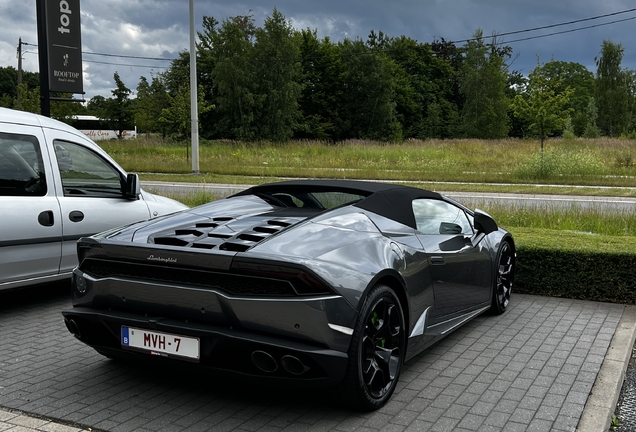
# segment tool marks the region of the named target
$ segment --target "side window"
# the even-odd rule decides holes
[[[111,165],[97,154],[82,146],[70,142],[55,140],[54,147],[62,182],[64,194],[66,196],[111,197],[123,197],[122,178],[119,172]]]
[[[47,189],[46,180],[40,147],[37,138],[27,135],[0,133],[0,196],[46,196]]]
[[[417,230],[424,234],[434,235],[439,234],[456,234],[473,235],[473,230],[465,213],[462,209],[444,201],[431,199],[417,199],[412,202],[412,206],[417,226]]]

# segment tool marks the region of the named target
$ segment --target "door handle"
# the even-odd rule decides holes
[[[430,256],[431,264],[434,265],[444,265],[445,263],[444,258],[440,256],[432,256],[431,258]]]
[[[69,215],[69,220],[73,222],[81,222],[84,218],[84,214],[80,211],[71,211]]]
[[[46,227],[53,226],[54,224],[54,216],[53,211],[47,210],[49,211],[44,211],[39,214],[38,217],[38,221],[41,225]]]

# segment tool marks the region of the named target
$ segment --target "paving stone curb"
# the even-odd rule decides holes
[[[629,361],[636,338],[636,306],[626,306],[611,342],[604,360],[586,404],[577,429],[578,432],[596,432],[609,430],[612,419],[612,415],[615,411]]]
[[[91,432],[95,432],[94,429],[65,424],[56,420],[47,419],[17,410],[0,407],[0,431],[5,432]]]

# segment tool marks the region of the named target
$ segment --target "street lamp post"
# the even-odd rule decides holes
[[[194,9],[194,0],[189,0],[190,35],[190,82],[191,104],[191,127],[192,149],[192,173],[199,174],[199,144],[198,121],[198,100],[197,93],[196,58],[195,30]]]

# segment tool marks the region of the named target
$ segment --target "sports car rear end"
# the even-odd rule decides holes
[[[73,308],[63,312],[67,327],[78,339],[109,357],[148,359],[159,356],[172,363],[193,363],[200,367],[264,377],[291,378],[309,383],[331,385],[341,381],[347,364],[347,351],[356,317],[356,310],[326,279],[306,266],[321,247],[328,251],[337,248],[339,244],[309,246],[305,253],[299,252],[291,258],[273,253],[259,254],[256,246],[270,241],[270,250],[281,237],[284,241],[318,231],[323,238],[339,238],[345,243],[352,241],[373,242],[382,236],[377,232],[365,235],[340,227],[320,225],[316,230],[307,219],[320,211],[278,209],[253,198],[235,198],[235,210],[228,212],[226,201],[222,216],[211,203],[210,214],[204,215],[197,209],[166,219],[135,225],[81,240],[78,244],[79,265],[73,276]],[[295,226],[299,228],[296,234],[281,235]],[[334,268],[338,265],[322,263],[322,267]]]

